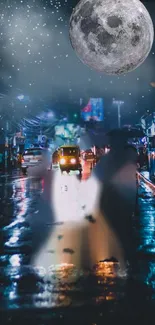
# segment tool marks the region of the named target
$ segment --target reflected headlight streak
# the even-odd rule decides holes
[[[17,254],[15,254],[11,256],[10,259],[10,264],[13,266],[20,266],[20,256]]]

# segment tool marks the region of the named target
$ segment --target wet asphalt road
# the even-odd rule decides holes
[[[137,210],[134,219],[134,229],[136,234],[137,246],[137,258],[139,267],[135,278],[137,279],[128,284],[122,279],[117,279],[115,269],[115,264],[106,266],[102,266],[102,277],[99,271],[100,265],[95,273],[78,284],[78,289],[72,285],[65,287],[65,273],[68,270],[62,272],[64,281],[59,281],[62,276],[62,274],[58,274],[58,281],[54,273],[51,277],[50,281],[44,278],[44,269],[34,269],[30,266],[31,246],[31,230],[26,220],[26,216],[38,213],[37,202],[43,190],[42,182],[38,180],[32,182],[19,171],[15,171],[9,174],[0,175],[0,285],[0,314],[3,309],[3,320],[2,324],[13,324],[16,319],[12,314],[13,310],[17,314],[19,324],[23,321],[23,317],[28,320],[32,318],[34,324],[49,324],[51,317],[55,317],[55,322],[63,323],[64,317],[63,311],[58,313],[58,320],[56,317],[56,311],[52,314],[56,306],[61,307],[71,307],[66,311],[70,314],[70,310],[74,307],[89,301],[92,306],[96,306],[92,317],[90,307],[88,314],[91,315],[91,324],[94,317],[94,323],[100,323],[104,319],[106,324],[113,323],[112,319],[116,325],[117,316],[127,324],[127,319],[130,324],[137,317],[148,318],[154,311],[155,287],[155,194],[141,181],[138,191],[139,193]],[[80,317],[78,311],[76,318],[78,323],[85,319],[86,307],[83,310],[81,305]],[[89,170],[83,175],[86,179],[89,175]],[[41,309],[41,317],[33,311],[37,309],[38,314]],[[23,314],[28,308],[31,312]],[[67,290],[70,292],[68,296]]]

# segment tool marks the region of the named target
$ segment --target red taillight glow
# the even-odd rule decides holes
[[[23,157],[21,161],[23,164],[24,161]]]

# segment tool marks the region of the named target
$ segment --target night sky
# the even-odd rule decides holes
[[[5,0],[0,2],[0,94],[0,105],[1,115],[7,115],[15,121],[24,116],[29,116],[29,114],[35,114],[47,107],[55,110],[59,107],[71,110],[78,106],[82,97],[86,103],[90,97],[103,97],[105,105],[105,114],[107,123],[111,126],[116,126],[116,108],[112,103],[112,98],[120,99],[124,101],[122,109],[122,122],[125,124],[138,123],[140,116],[148,110],[152,111],[155,110],[155,89],[150,84],[155,78],[155,42],[153,45],[150,55],[142,65],[134,71],[120,77],[103,75],[97,72],[93,71],[82,63],[77,57],[70,44],[68,31],[69,25],[69,18],[73,8],[79,1],[66,0],[54,1],[32,0],[24,1]],[[154,23],[155,23],[155,5],[153,1],[145,3]],[[20,101],[16,96],[23,94],[28,98],[24,101]]]

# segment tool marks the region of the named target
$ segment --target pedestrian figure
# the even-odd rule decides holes
[[[111,229],[116,237],[116,241],[119,247],[120,253],[117,255],[123,254],[122,258],[126,261],[128,260],[132,265],[134,258],[135,249],[132,230],[132,216],[135,209],[137,188],[136,187],[136,178],[137,156],[136,149],[130,146],[127,146],[127,138],[122,136],[121,132],[111,137],[110,141],[111,149],[109,153],[101,158],[100,162],[96,166],[93,172],[93,174],[99,181],[101,189],[99,203],[99,210],[110,229]]]
[[[52,264],[70,263],[75,265],[80,268],[91,268],[93,265],[101,260],[109,259],[113,257],[119,261],[122,269],[124,270],[126,266],[126,260],[132,261],[134,252],[132,230],[132,214],[134,211],[136,199],[136,155],[135,150],[126,146],[126,139],[115,137],[115,141],[111,140],[111,150],[106,156],[102,157],[100,161],[96,166],[90,178],[86,181],[79,182],[72,176],[68,176],[64,177],[58,174],[49,173],[44,176],[44,193],[42,198],[39,203],[40,207],[38,216],[29,218],[33,232],[33,248],[36,247],[37,254],[33,260],[34,265],[48,267]],[[43,178],[43,169],[46,170],[44,166],[33,169],[28,174],[35,177],[35,173]],[[59,192],[61,188],[61,182],[67,185],[67,191],[63,190],[61,196]],[[66,253],[65,249],[74,251],[74,254]],[[58,240],[59,235],[64,236]],[[49,251],[52,251],[52,255],[49,255]]]

